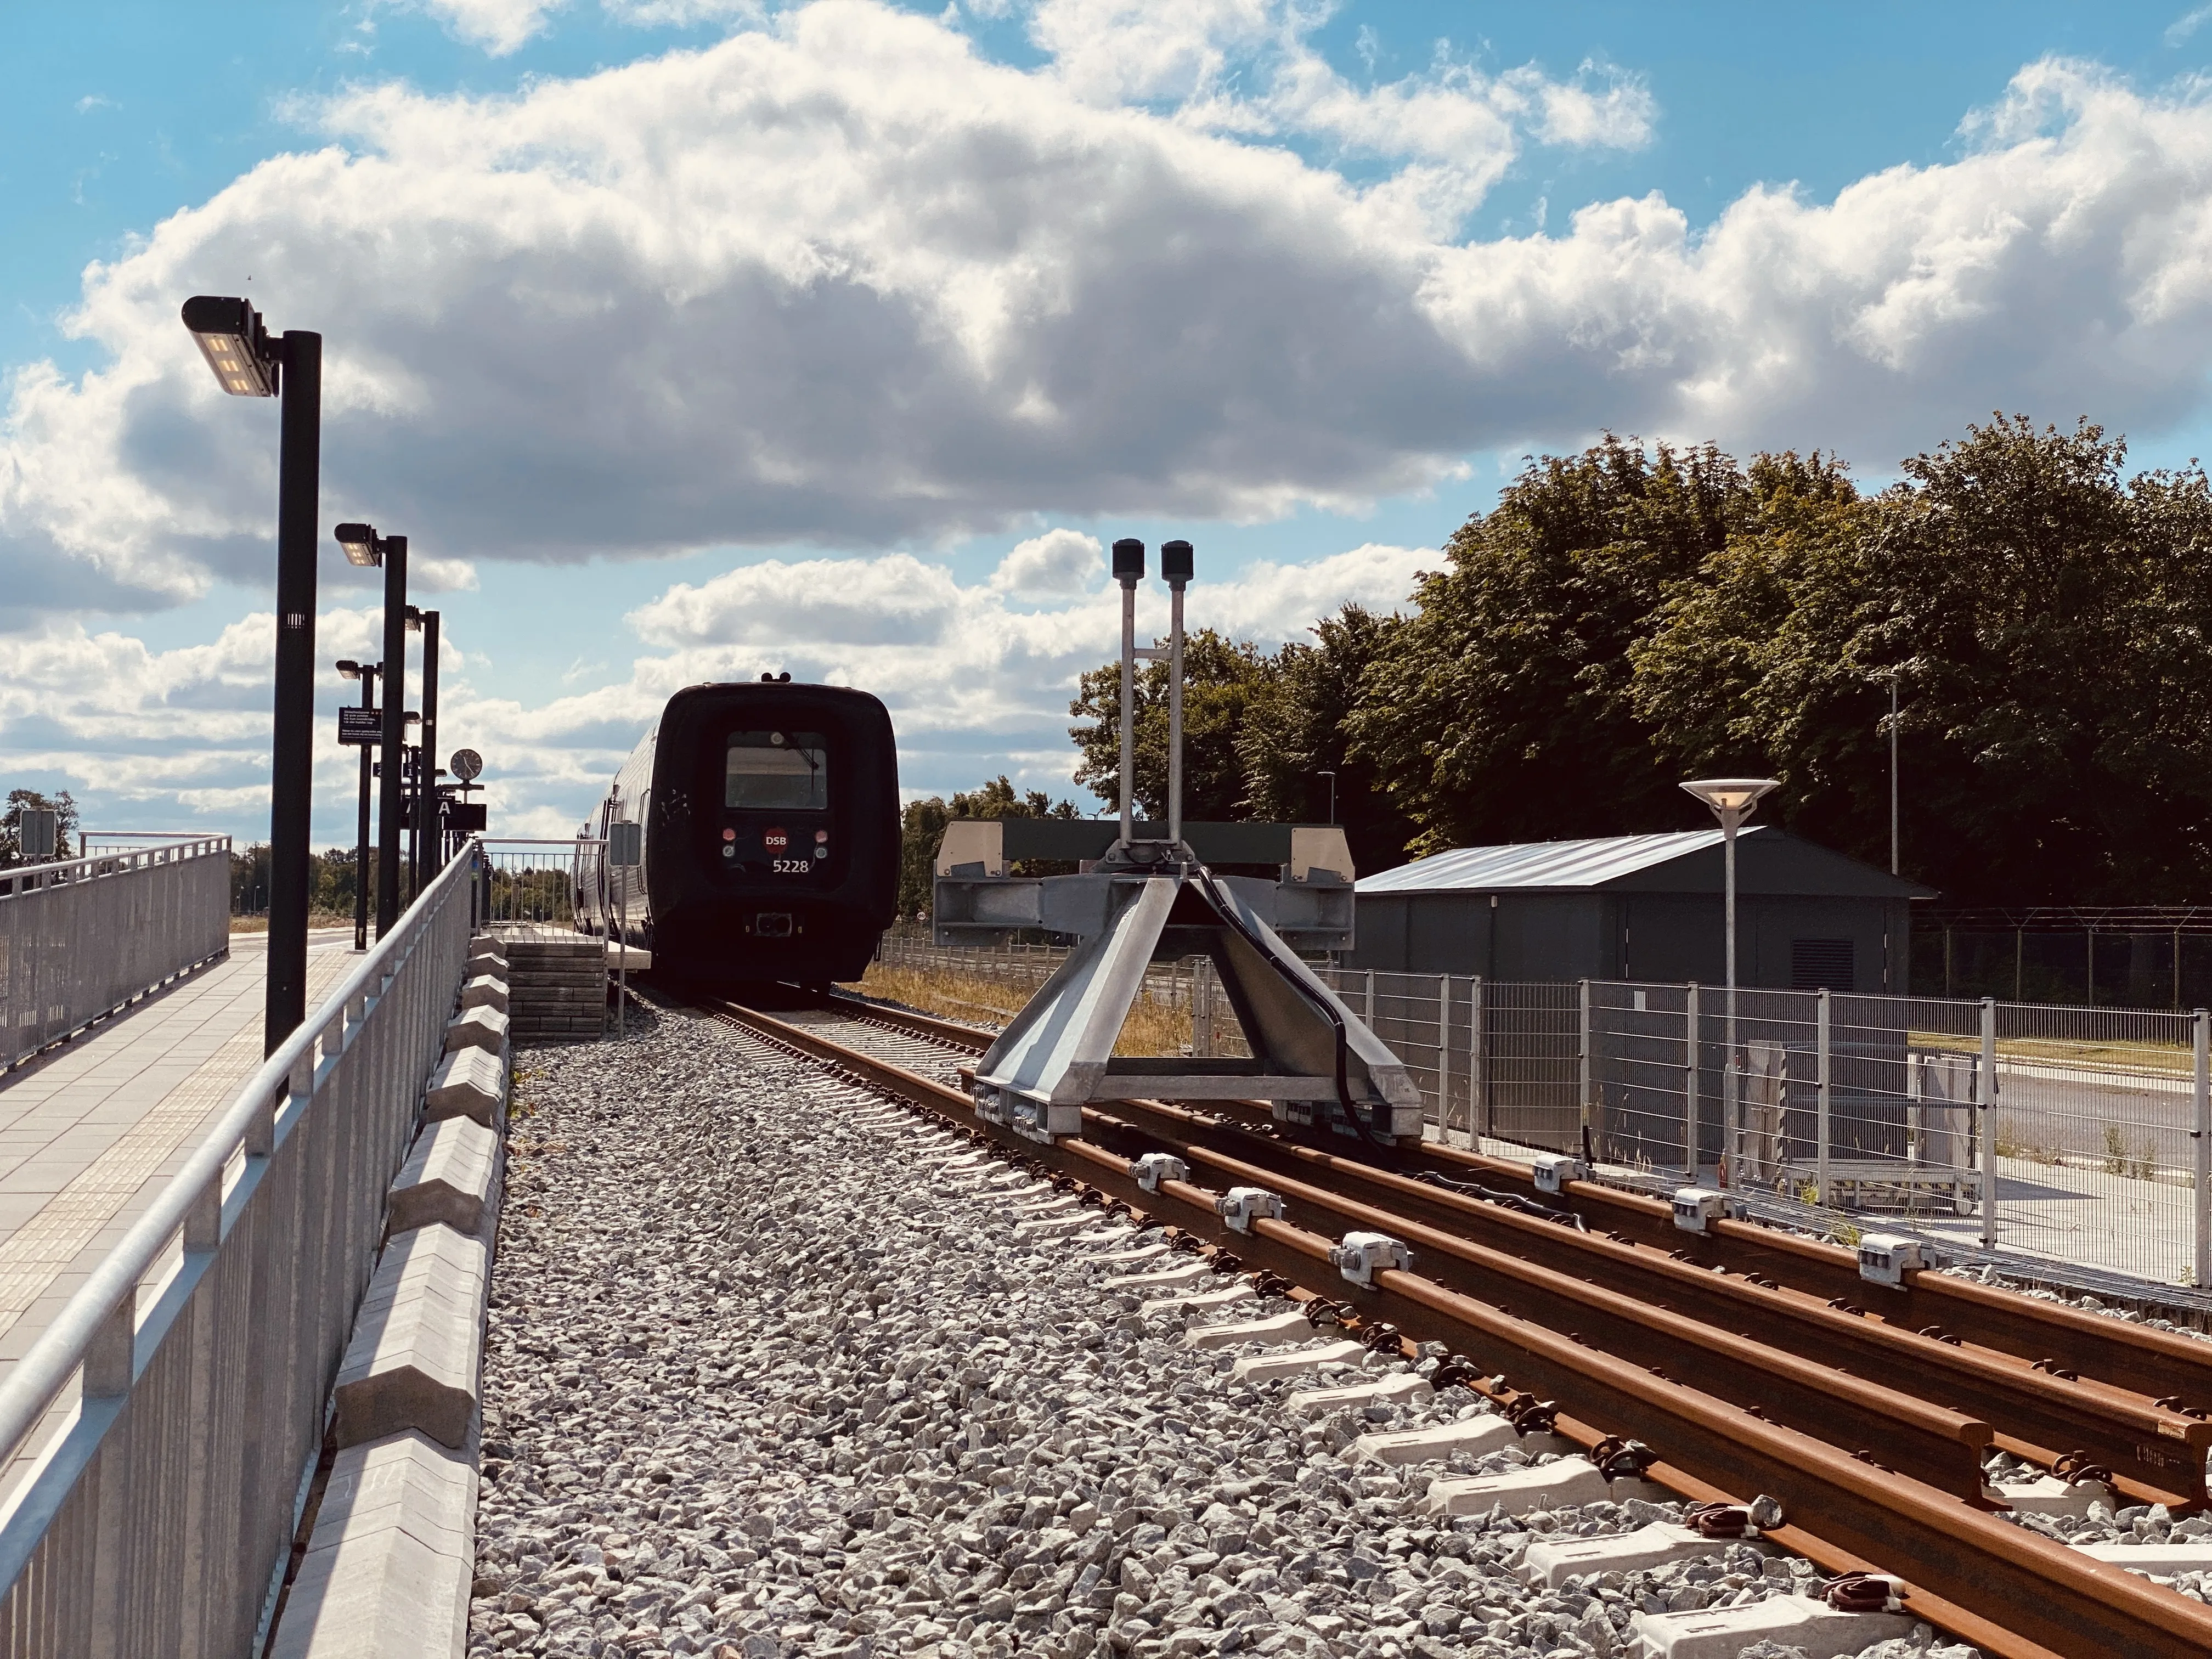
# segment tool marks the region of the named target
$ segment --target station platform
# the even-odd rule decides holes
[[[229,957],[184,979],[67,1042],[0,1076],[0,1373],[21,1355],[111,1247],[155,1198],[263,1060],[265,933],[232,934]],[[307,999],[311,1010],[334,991],[360,958],[353,951],[350,928],[311,934]]]

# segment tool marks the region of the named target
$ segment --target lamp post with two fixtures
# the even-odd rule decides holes
[[[1730,778],[1684,781],[1680,787],[1709,806],[1723,830],[1726,1011],[1723,1144],[1720,1168],[1720,1184],[1729,1185],[1730,1161],[1736,1151],[1741,1067],[1737,1048],[1736,832],[1742,823],[1754,813],[1759,799],[1780,786],[1778,780]],[[1694,1169],[1695,1146],[1687,1151],[1687,1163]]]
[[[241,298],[198,295],[185,301],[181,318],[224,392],[234,396],[280,398],[275,684],[272,738],[270,920],[264,1003],[264,1054],[272,1053],[305,1018],[311,827],[321,335],[295,330],[271,337],[255,308]]]
[[[353,522],[338,525],[333,532],[350,562],[361,567],[381,567],[384,573],[383,633],[384,636],[385,717],[380,745],[376,891],[376,932],[381,939],[396,921],[399,908],[400,874],[399,831],[402,816],[402,750],[404,744],[407,538],[404,536],[381,537],[370,524]]]

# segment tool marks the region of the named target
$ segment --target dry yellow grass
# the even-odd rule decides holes
[[[850,988],[961,1023],[1005,1024],[1026,1003],[1031,988],[939,969],[890,968],[872,963],[862,980]],[[1186,1053],[1192,1041],[1192,1020],[1188,1009],[1171,1006],[1146,991],[1133,1006],[1115,1047],[1115,1054],[1132,1056],[1164,1056]],[[1216,1020],[1234,1028],[1225,1007],[1219,1007]]]
[[[2186,1075],[2192,1070],[2193,1057],[2187,1045],[2118,1040],[2070,1040],[2019,1037],[1999,1038],[1996,1047],[2001,1058],[2080,1063]],[[1979,1053],[1978,1038],[1953,1034],[1913,1031],[1907,1036],[1912,1047],[1974,1055]]]

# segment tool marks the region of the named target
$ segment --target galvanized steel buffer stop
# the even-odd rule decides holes
[[[1287,918],[1310,945],[1348,943],[1351,934],[1350,872],[1304,868],[1295,856],[1279,882],[1213,873],[1186,842],[1182,811],[1183,599],[1194,558],[1188,541],[1164,544],[1161,570],[1171,590],[1171,634],[1166,651],[1135,646],[1135,590],[1144,574],[1144,544],[1127,538],[1114,544],[1113,572],[1122,589],[1120,834],[1091,870],[1079,875],[1023,878],[940,860],[938,914],[987,915],[1079,938],[1079,945],[987,1052],[976,1067],[974,1096],[978,1114],[1038,1140],[1081,1133],[1084,1105],[1133,1098],[1268,1100],[1277,1121],[1319,1125],[1371,1140],[1420,1136],[1422,1097],[1402,1063],[1285,944],[1271,921]],[[1207,957],[1252,1048],[1252,1058],[1116,1056],[1112,1050],[1152,962]],[[1170,665],[1170,808],[1164,837],[1133,817],[1135,662],[1164,655]],[[1342,848],[1340,833],[1314,842]]]

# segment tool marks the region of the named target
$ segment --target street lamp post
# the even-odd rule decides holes
[[[360,745],[357,839],[356,870],[355,950],[366,951],[368,943],[368,846],[370,836],[372,763],[368,744]],[[361,708],[373,711],[375,708],[375,684],[381,665],[341,659],[336,665],[343,678],[359,680],[362,685]]]
[[[1724,902],[1726,1012],[1724,1087],[1724,1141],[1718,1179],[1723,1186],[1729,1185],[1729,1160],[1737,1149],[1741,1066],[1737,1048],[1736,833],[1741,824],[1752,815],[1759,799],[1780,785],[1777,779],[1710,779],[1686,781],[1680,786],[1708,805],[1723,826],[1724,850]],[[1690,1149],[1690,1161],[1694,1163],[1694,1147]]]
[[[381,565],[385,578],[383,618],[385,719],[380,747],[376,895],[376,932],[381,939],[396,922],[399,910],[402,782],[401,753],[404,738],[407,537],[380,537],[370,524],[349,523],[338,526],[334,533],[351,562],[361,566]]]
[[[240,298],[198,295],[184,302],[181,318],[225,392],[236,396],[279,398],[281,405],[276,599],[277,618],[272,740],[270,920],[264,1003],[264,1054],[273,1052],[305,1018],[312,788],[321,335],[293,329],[272,339],[253,307]]]

